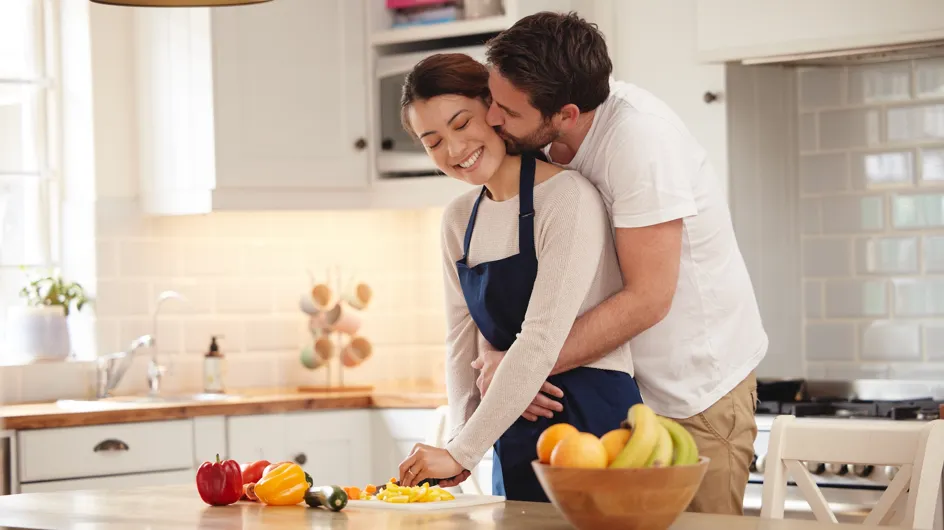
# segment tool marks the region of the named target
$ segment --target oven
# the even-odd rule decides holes
[[[375,163],[377,171],[381,178],[411,177],[419,176],[440,175],[439,171],[420,143],[404,130],[401,124],[400,107],[401,90],[406,74],[422,59],[436,53],[464,53],[484,63],[485,59],[485,44],[478,45],[461,46],[378,56],[376,59],[374,84],[377,110],[377,125],[375,129],[380,138],[380,148],[377,153]]]
[[[759,516],[762,502],[763,476],[772,423],[777,414],[790,414],[800,417],[850,417],[886,418],[890,421],[919,421],[937,419],[944,388],[931,389],[924,387],[903,391],[900,382],[824,382],[798,382],[794,388],[779,381],[765,389],[763,382],[758,381],[758,412],[755,418],[758,430],[754,446],[755,455],[744,499],[744,515]],[[840,523],[861,523],[881,497],[897,470],[894,466],[848,466],[831,463],[808,463],[809,468],[823,495]],[[813,512],[795,484],[789,482],[784,513],[785,518],[815,520]],[[934,530],[944,530],[944,476],[942,476],[942,491],[937,510]]]

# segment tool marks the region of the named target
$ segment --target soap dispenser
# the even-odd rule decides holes
[[[217,336],[212,336],[209,349],[205,356],[204,363],[204,391],[207,393],[224,393],[223,379],[224,365],[224,358],[217,343]]]

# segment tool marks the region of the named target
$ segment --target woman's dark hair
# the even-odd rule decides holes
[[[407,75],[403,85],[401,99],[401,124],[408,133],[415,136],[408,118],[409,107],[415,102],[430,99],[437,96],[453,94],[473,98],[477,98],[488,104],[490,97],[488,86],[489,73],[486,67],[468,55],[457,53],[442,53],[430,56],[418,62]]]
[[[540,12],[521,19],[487,43],[486,55],[488,64],[494,67],[517,88],[527,93],[531,103],[546,118],[551,117],[567,104],[575,104],[583,113],[593,110],[605,101],[609,94],[609,78],[613,69],[604,37],[595,24],[590,23],[573,13]]]

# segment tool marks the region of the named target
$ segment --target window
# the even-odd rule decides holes
[[[57,106],[57,41],[55,0],[1,0],[0,5],[0,350],[8,306],[23,304],[18,294],[26,277],[22,269],[44,269],[56,266],[58,259],[58,192],[59,188]]]

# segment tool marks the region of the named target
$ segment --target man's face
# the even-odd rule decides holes
[[[489,85],[492,101],[486,117],[486,122],[497,130],[508,146],[509,151],[517,153],[527,150],[537,150],[551,143],[560,136],[560,132],[554,125],[550,118],[545,119],[539,110],[532,106],[527,94],[517,88],[494,68],[490,68]]]

